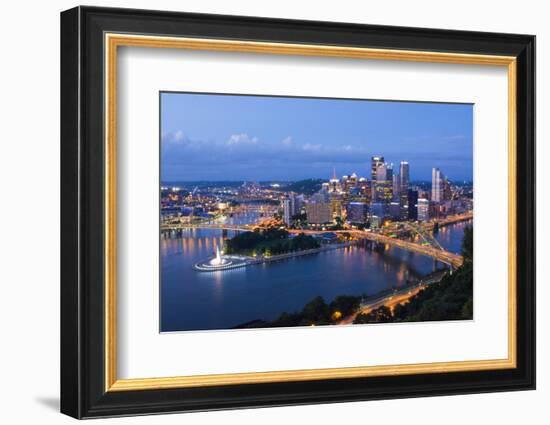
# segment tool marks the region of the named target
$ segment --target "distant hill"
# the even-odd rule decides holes
[[[263,187],[272,186],[273,183],[277,183],[281,187],[277,189],[284,192],[295,192],[303,194],[310,195],[320,190],[322,183],[326,180],[320,179],[306,179],[292,182],[282,181],[260,181],[259,184]],[[250,183],[253,181],[248,181],[246,182],[241,180],[239,181],[168,181],[160,183],[163,186],[171,187],[175,186],[188,189],[190,190],[195,187],[201,188],[216,187],[236,188],[241,186],[245,183]]]
[[[294,192],[309,195],[319,191],[321,189],[322,183],[326,180],[320,179],[304,179],[306,180],[301,180],[290,183],[286,186],[282,187],[281,190],[289,192]]]
[[[244,181],[240,180],[241,181],[172,181],[162,182],[161,185],[170,187],[174,186],[191,188],[196,187],[202,188],[205,187],[238,187],[243,185]]]

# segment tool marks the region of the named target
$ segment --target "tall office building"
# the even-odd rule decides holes
[[[368,180],[363,177],[361,177],[358,182],[358,187],[363,197],[364,195],[365,202],[370,203],[372,198],[372,192],[371,188],[372,186],[371,184],[372,182]]]
[[[384,163],[380,163],[382,164],[379,164],[376,170],[375,178],[374,180],[378,182],[382,182],[387,180],[387,171],[388,169],[386,164]]]
[[[283,219],[284,223],[288,226],[291,225],[292,221],[292,214],[293,216],[291,209],[292,209],[291,204],[291,200],[289,199],[284,199],[282,203],[283,203]]]
[[[387,215],[387,205],[383,203],[377,202],[373,202],[370,207],[369,215],[371,219],[376,218],[380,223]]]
[[[330,199],[330,194],[326,191],[322,189],[318,192],[317,192],[311,196],[311,200],[315,202],[323,202],[328,203]]]
[[[306,204],[306,211],[307,219],[310,224],[323,224],[332,222],[332,215],[331,204],[326,202],[320,202],[312,200]]]
[[[400,203],[396,201],[393,201],[389,203],[388,210],[388,214],[391,218],[393,220],[399,220],[400,216]]]
[[[282,201],[283,211],[283,220],[286,225],[292,224],[292,217],[298,213],[297,202],[296,196],[294,193],[290,193],[287,198]]]
[[[399,192],[400,214],[400,218],[405,220],[409,218],[409,214],[408,210],[409,206],[408,198],[409,178],[409,163],[406,161],[401,161],[400,165],[399,184]]]
[[[446,201],[452,200],[452,189],[449,181],[446,176],[444,179],[443,190],[443,200]]]
[[[400,193],[403,192],[407,193],[406,192],[408,191],[409,181],[409,163],[406,161],[401,161],[400,166],[400,170],[399,174],[400,180]]]
[[[332,193],[329,198],[330,205],[331,209],[331,213],[333,218],[340,217],[342,219],[343,215],[344,195],[339,193]]]
[[[391,182],[392,180],[393,182],[393,163],[386,163],[386,180]]]
[[[392,182],[393,184],[393,168],[391,164],[381,163],[378,167],[376,171],[376,178],[372,182],[372,198],[373,202],[390,203],[393,197]]]
[[[430,218],[430,201],[426,199],[422,198],[419,198],[417,204],[417,208],[418,220],[423,221],[428,221]]]
[[[347,217],[347,221],[353,224],[364,224],[366,220],[368,210],[366,202],[350,202],[348,206]]]
[[[438,203],[444,200],[444,184],[445,178],[443,174],[439,168],[432,168],[432,183],[431,200]]]
[[[299,195],[294,196],[295,205],[294,206],[294,214],[300,214],[303,207],[304,207],[306,198],[303,194]]]
[[[380,166],[384,164],[384,157],[373,156],[371,159],[371,180],[374,181],[377,179],[377,175],[378,169]]]
[[[399,198],[400,190],[400,175],[398,174],[394,174],[393,177],[392,190],[394,199],[398,199]]]
[[[418,220],[418,191],[409,189],[408,191],[407,210],[407,219],[415,221]]]

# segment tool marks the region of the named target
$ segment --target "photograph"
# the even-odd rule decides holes
[[[473,104],[410,101],[161,91],[159,95],[160,203],[159,207],[160,311],[160,332],[204,331],[294,327],[337,326],[411,322],[474,320],[473,269],[474,200],[473,149]]]

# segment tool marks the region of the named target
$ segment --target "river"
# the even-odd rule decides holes
[[[299,311],[309,301],[320,294],[328,303],[338,295],[372,295],[389,288],[403,286],[409,281],[418,279],[443,265],[428,257],[395,248],[387,247],[381,250],[372,249],[372,245],[367,243],[278,262],[251,266],[232,270],[207,273],[194,271],[193,265],[213,255],[217,246],[222,246],[224,237],[231,237],[236,233],[209,229],[189,229],[179,233],[161,235],[160,245],[161,271],[161,328],[162,332],[171,331],[226,329],[257,319],[273,320],[283,312]],[[465,226],[472,224],[464,222],[441,228],[436,236],[440,244],[447,250],[459,253]],[[247,222],[255,218],[249,215],[243,215],[230,220],[235,223]]]

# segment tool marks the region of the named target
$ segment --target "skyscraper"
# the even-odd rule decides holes
[[[349,223],[356,224],[364,224],[366,220],[368,210],[366,202],[350,202],[348,208],[347,219]]]
[[[444,201],[448,201],[452,199],[452,189],[449,181],[447,177],[445,177],[443,185],[443,199]]]
[[[400,215],[401,219],[409,219],[409,214],[408,210],[409,206],[408,198],[409,178],[409,163],[406,161],[401,161],[400,165],[399,184],[399,191],[400,211]]]
[[[330,203],[319,201],[312,200],[306,204],[306,211],[307,219],[310,224],[321,224],[328,223],[332,221],[332,214],[331,207]]]
[[[393,168],[392,164],[387,164],[383,162],[378,165],[376,172],[376,177],[372,182],[372,200],[375,202],[380,202],[388,204],[391,202],[393,195],[392,185],[393,175]]]
[[[376,168],[375,180],[378,182],[383,182],[387,180],[387,172],[388,170],[386,164],[382,162],[382,163],[379,164],[377,170]]]
[[[384,164],[384,157],[373,156],[371,159],[371,180],[374,181],[377,179],[377,175],[378,169],[380,166]]]
[[[393,176],[393,180],[392,187],[393,195],[394,199],[398,199],[399,198],[400,188],[400,175],[398,174],[394,174]]]
[[[283,202],[283,219],[284,223],[288,226],[291,224],[292,216],[293,215],[291,210],[292,208],[290,199],[284,199]]]
[[[403,192],[407,192],[409,184],[409,163],[406,161],[401,161],[400,166],[400,170],[399,174],[400,178],[400,193]]]
[[[331,212],[333,218],[339,217],[342,218],[344,199],[344,195],[339,193],[331,193],[329,200],[330,204]]]
[[[442,201],[444,197],[444,182],[445,178],[443,174],[439,168],[432,168],[432,183],[431,200],[438,203]]]
[[[399,220],[400,216],[400,203],[396,201],[393,201],[389,203],[388,211],[388,215],[390,216],[392,220]]]
[[[386,168],[386,181],[388,181],[392,182],[393,180],[393,163],[387,163],[385,164]]]
[[[360,192],[364,197],[365,203],[366,201],[369,205],[372,199],[372,188],[371,190],[372,185],[371,184],[372,182],[368,180],[363,177],[362,176],[359,180],[358,185]]]
[[[408,191],[407,210],[407,219],[415,221],[418,220],[418,191],[409,189]]]
[[[428,221],[430,218],[430,201],[426,199],[420,198],[418,201],[417,206],[418,204],[417,210],[418,220],[423,221]]]
[[[371,217],[376,216],[382,219],[386,214],[384,210],[385,210],[385,208],[384,204],[377,202],[373,202],[371,205],[370,210],[369,212]]]

